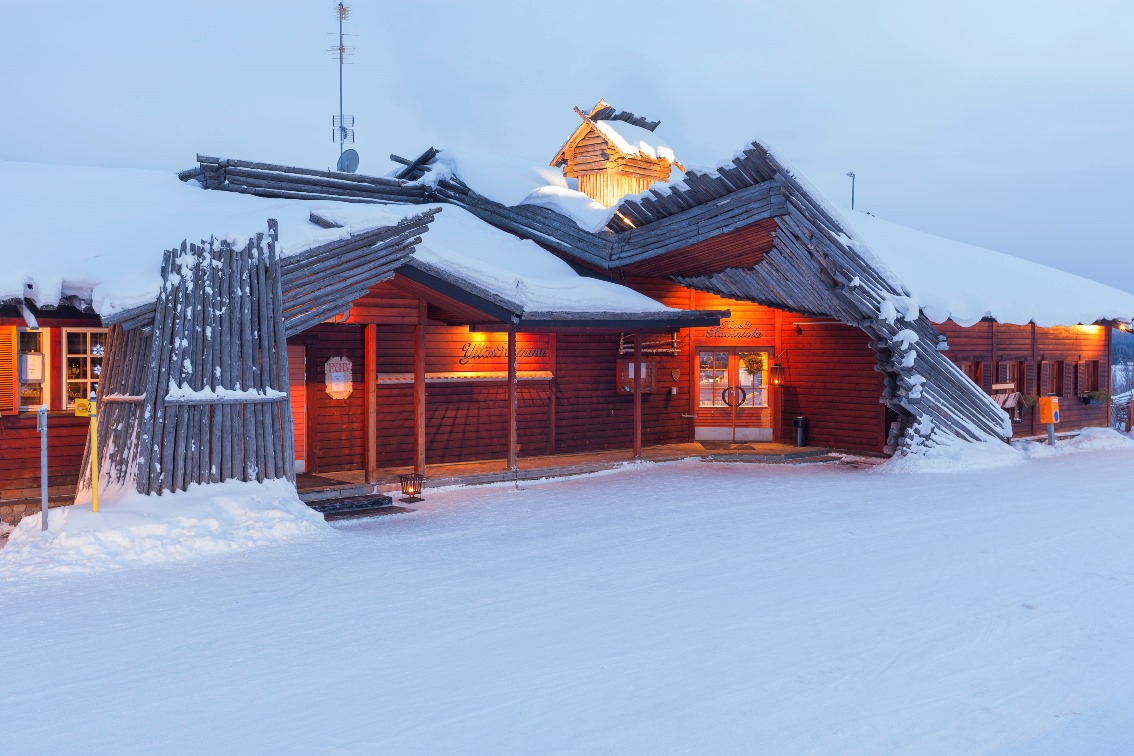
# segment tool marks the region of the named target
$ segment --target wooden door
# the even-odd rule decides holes
[[[302,345],[288,345],[289,391],[294,430],[295,467],[297,473],[306,472],[307,443],[306,383],[306,348]]]
[[[699,374],[699,390],[695,439],[702,440],[768,441],[772,440],[771,388],[768,381],[772,354],[767,350],[749,348],[703,347],[698,352]],[[729,403],[741,402],[735,409]]]

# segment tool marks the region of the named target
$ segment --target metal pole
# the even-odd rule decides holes
[[[852,188],[851,205],[851,209],[854,210],[855,204],[855,182],[856,176],[854,172],[850,171],[845,174],[852,179]]]
[[[98,461],[99,457],[98,442],[98,413],[95,392],[90,393],[90,467],[92,494],[92,512],[98,512],[98,494],[99,480]]]
[[[41,405],[37,411],[37,430],[41,435],[41,531],[48,531],[48,511],[49,507],[48,496],[48,460],[47,405]]]
[[[343,149],[345,128],[343,108],[343,60],[344,56],[343,39],[343,2],[340,1],[338,5],[339,37],[339,89],[340,111],[339,136],[340,148],[340,158],[343,153]]]

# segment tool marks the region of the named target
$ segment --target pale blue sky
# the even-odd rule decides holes
[[[715,163],[757,136],[777,147],[838,205],[849,204],[848,169],[858,173],[857,206],[894,222],[1048,263],[1134,291],[1134,247],[1126,226],[1134,208],[1134,4],[1119,2],[806,2],[398,2],[357,1],[348,28],[357,51],[347,71],[347,112],[356,114],[361,171],[384,171],[389,152],[415,153],[427,146],[505,153],[543,165],[578,122],[571,106],[587,107],[599,98],[663,121],[658,132],[687,164]],[[335,24],[332,1],[140,3],[66,1],[48,4],[0,0],[1,158],[171,168],[188,168],[197,152],[327,168],[337,156],[329,121],[337,107],[337,69],[329,48]]]

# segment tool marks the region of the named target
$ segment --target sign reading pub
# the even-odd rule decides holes
[[[351,360],[345,356],[330,357],[325,364],[326,393],[334,399],[347,399],[353,391],[352,366]]]

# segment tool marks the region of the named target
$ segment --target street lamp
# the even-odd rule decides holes
[[[848,171],[845,175],[852,179],[851,205],[851,209],[854,210],[855,200],[855,173],[852,171]]]

